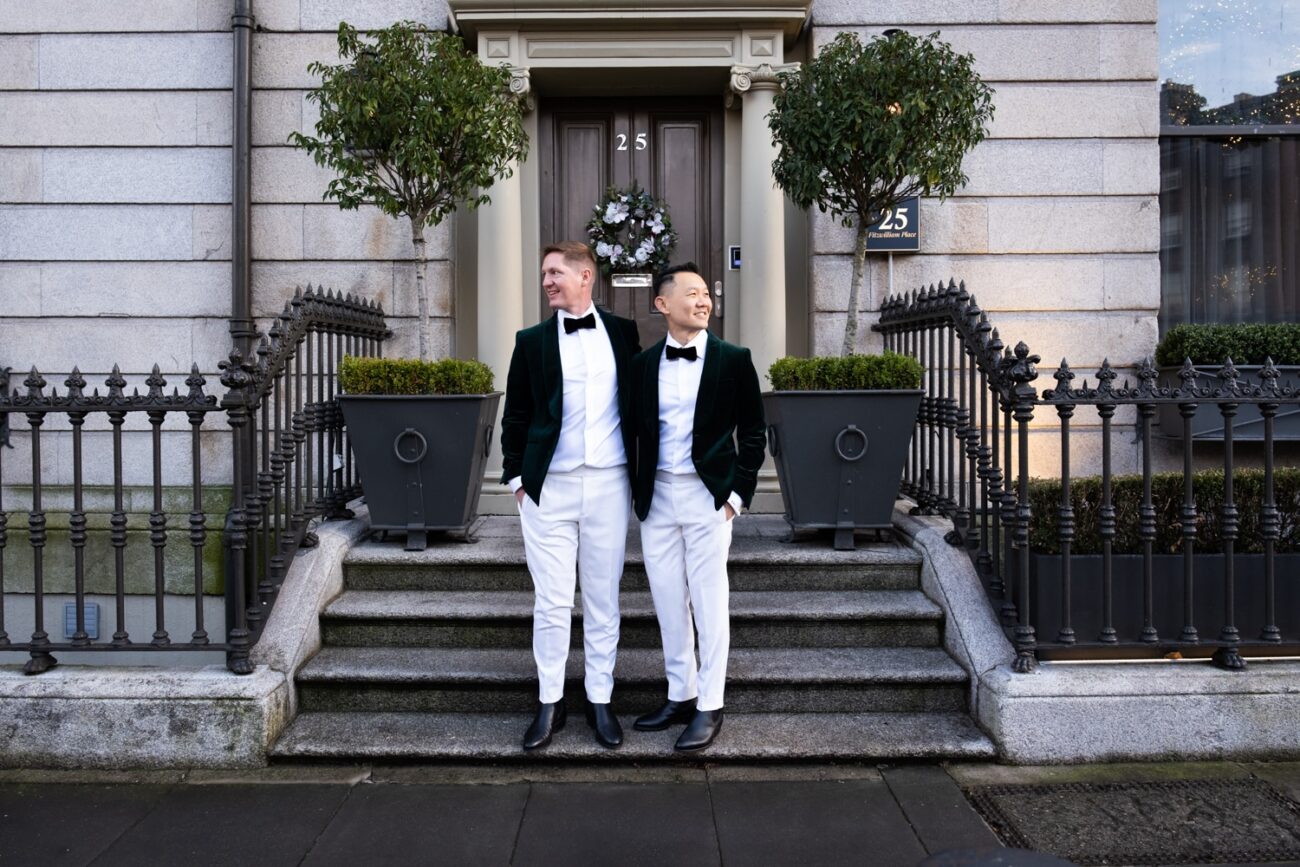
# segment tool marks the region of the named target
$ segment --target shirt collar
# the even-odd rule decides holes
[[[695,347],[697,352],[697,356],[702,358],[707,345],[708,329],[703,329],[691,340],[685,344],[681,344],[676,341],[670,333],[666,335],[666,346],[671,346],[678,348]]]
[[[596,307],[593,300],[583,313],[576,316],[573,315],[564,310],[559,310],[558,312],[560,320],[582,318],[590,314],[596,314]]]

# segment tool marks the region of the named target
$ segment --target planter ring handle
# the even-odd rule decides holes
[[[835,439],[835,448],[839,457],[846,462],[852,462],[860,460],[867,453],[868,439],[865,433],[854,425],[850,424],[838,433]],[[861,438],[861,450],[855,455],[846,454],[844,447],[845,437],[851,434]]]
[[[767,432],[768,447],[771,454],[774,458],[778,456],[780,452],[777,429],[776,425],[768,425]]]
[[[494,429],[494,425],[490,424],[486,427],[484,440],[483,453],[483,457],[486,458],[490,456]]]
[[[428,447],[426,438],[416,429],[408,427],[396,436],[393,442],[393,451],[398,460],[406,464],[416,464],[423,460],[427,452]],[[409,436],[418,440],[419,448],[418,454],[410,458],[404,456],[400,447],[403,439]]]

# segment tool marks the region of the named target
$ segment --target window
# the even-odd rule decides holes
[[[1294,251],[1300,247],[1300,0],[1160,0],[1161,224],[1162,305],[1160,331],[1185,322],[1300,321],[1300,269]]]

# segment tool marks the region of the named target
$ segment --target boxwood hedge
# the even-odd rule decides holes
[[[474,360],[445,359],[432,362],[423,362],[416,359],[391,359],[348,356],[344,358],[339,371],[340,385],[345,393],[353,395],[447,395],[484,394],[492,392],[494,380],[492,370],[484,363]]]
[[[915,389],[921,386],[923,371],[921,364],[910,356],[886,352],[880,355],[851,355],[843,357],[819,357],[807,358],[785,357],[774,362],[769,369],[769,375],[774,391],[835,390]]]

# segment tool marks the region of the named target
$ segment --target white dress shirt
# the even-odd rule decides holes
[[[702,329],[694,338],[683,346],[670,334],[666,336],[665,349],[660,361],[658,380],[659,408],[659,450],[657,470],[678,474],[693,474],[697,472],[692,456],[694,421],[707,343],[708,332]],[[666,355],[668,346],[679,348],[695,347],[697,360],[677,359],[669,360]],[[743,505],[740,496],[733,491],[727,499],[737,515]]]
[[[604,324],[593,302],[584,313],[576,317],[563,310],[558,312],[557,323],[562,379],[562,421],[558,442],[547,472],[569,472],[584,466],[592,468],[608,468],[627,465],[627,458],[621,432],[616,365],[612,345]],[[566,319],[581,318],[589,314],[594,317],[595,328],[585,328],[566,333],[564,325]],[[512,492],[516,492],[523,482],[519,476],[509,481]]]

